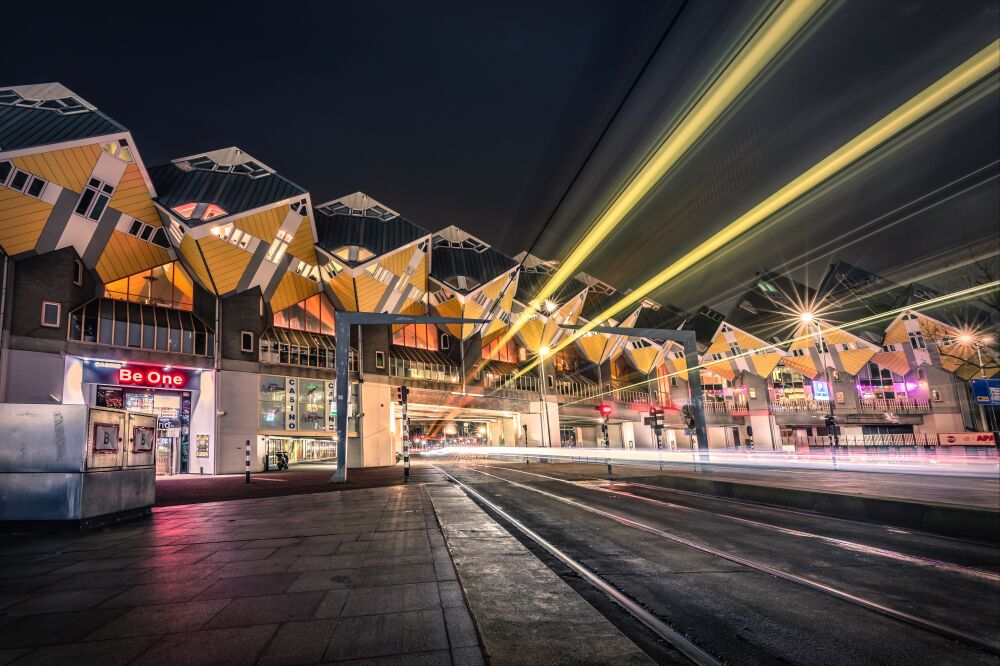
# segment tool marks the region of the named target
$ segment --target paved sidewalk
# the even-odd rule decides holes
[[[456,486],[438,482],[427,486],[454,560],[489,659],[496,664],[651,664],[649,657],[517,540],[482,510]]]
[[[0,538],[0,664],[191,664],[374,663],[483,664],[478,639],[448,551],[423,485],[415,482],[402,486],[158,508],[151,518],[95,532]]]

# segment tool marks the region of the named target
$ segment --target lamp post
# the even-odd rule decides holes
[[[800,313],[800,319],[807,327],[811,324],[815,324],[819,344],[820,358],[824,366],[828,396],[829,415],[826,420],[828,430],[830,434],[832,444],[834,451],[839,445],[839,436],[837,430],[837,423],[834,411],[834,395],[832,382],[832,378],[829,365],[827,361],[827,349],[823,338],[821,325],[816,319],[812,312],[806,312]]]

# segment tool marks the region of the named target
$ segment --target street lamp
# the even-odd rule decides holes
[[[543,345],[539,350],[540,388],[541,406],[544,416],[544,421],[545,425],[542,440],[542,447],[546,446],[545,441],[548,436],[549,444],[551,448],[551,437],[549,420],[547,406],[545,399],[545,386],[546,382],[545,367],[545,358],[550,352],[549,347]]]
[[[827,352],[826,345],[823,338],[821,325],[813,313],[809,311],[804,311],[800,313],[799,318],[803,325],[807,327],[811,324],[815,323],[819,346],[821,361],[824,365],[827,387],[827,396],[829,408],[829,414],[826,421],[834,449],[839,446],[839,436],[837,430],[837,424],[834,412],[834,394],[831,374],[829,365],[826,356]]]

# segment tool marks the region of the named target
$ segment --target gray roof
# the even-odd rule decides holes
[[[359,246],[367,249],[377,256],[385,254],[429,235],[428,231],[400,216],[386,220],[361,214],[352,214],[332,213],[329,209],[315,208],[315,219],[317,234],[317,246],[330,253],[344,246]],[[361,262],[347,262],[348,265]]]
[[[157,193],[157,202],[165,208],[170,209],[183,204],[195,202],[216,204],[225,210],[229,216],[306,194],[305,190],[237,149],[225,149],[204,155],[175,160],[170,163],[150,168],[149,174]],[[237,165],[214,162],[210,156],[226,154],[232,152],[244,155]],[[216,225],[225,218],[216,218],[210,221]],[[189,220],[187,224],[198,225],[199,220]],[[234,171],[219,171],[220,168],[234,168]]]
[[[466,289],[457,289],[452,283],[448,286],[457,291],[467,293],[472,291],[480,285],[491,281],[516,267],[518,262],[490,247],[483,249],[476,249],[439,244],[440,237],[436,237],[431,262],[431,276],[442,283],[454,277],[463,276],[476,281]]]
[[[7,151],[43,146],[122,133],[128,130],[59,84],[44,84],[39,86],[25,86],[0,88],[0,150]]]

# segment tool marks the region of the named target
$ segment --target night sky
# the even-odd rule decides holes
[[[512,254],[527,248],[544,227],[537,253],[550,259],[563,257],[755,22],[766,4],[704,0],[689,2],[605,2],[397,3],[289,3],[68,5],[33,16],[29,4],[6,9],[0,85],[60,81],[131,129],[147,165],[234,144],[311,191],[316,204],[360,189],[432,231],[455,224]],[[996,1],[964,0],[953,2],[833,2],[586,264],[585,269],[623,289],[635,286],[795,177],[1000,35]],[[1000,101],[995,80],[979,96],[892,145],[701,268],[661,290],[656,297],[685,308],[725,302],[760,269],[788,270],[815,283],[833,259],[846,259],[904,280],[997,244]]]
[[[69,3],[55,11],[23,19],[46,27],[16,32],[10,12],[31,4],[5,9],[5,53],[25,52],[26,58],[3,57],[2,84],[60,81],[130,129],[147,164],[235,144],[310,191],[316,204],[360,189],[433,231],[455,224],[510,252],[520,251],[528,231],[550,212],[544,209],[550,189],[561,187],[604,124],[670,19],[676,5],[659,1],[569,2],[408,2],[128,3],[118,7]]]

